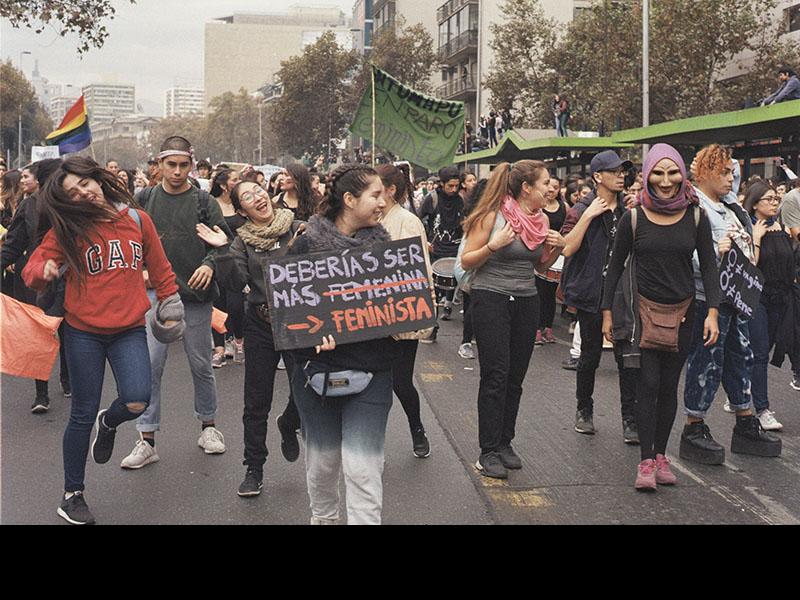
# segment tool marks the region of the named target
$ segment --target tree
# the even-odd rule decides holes
[[[108,31],[103,23],[105,19],[113,19],[116,11],[110,0],[82,0],[78,2],[71,0],[0,0],[0,16],[9,20],[14,28],[26,27],[35,29],[35,33],[41,33],[46,25],[51,24],[57,27],[62,37],[70,33],[78,34],[79,40],[78,54],[84,54],[92,47],[101,48],[108,36]],[[136,0],[128,0],[134,5]]]
[[[503,8],[506,22],[496,27],[493,45],[497,53],[492,76],[486,82],[497,102],[514,98],[521,127],[552,127],[552,118],[547,101],[535,102],[535,93],[550,100],[555,92],[566,94],[570,100],[572,115],[571,129],[599,130],[604,132],[641,125],[642,0],[615,1],[601,0],[582,12],[567,28],[562,37],[550,45],[546,30],[552,26],[541,14],[538,0],[512,0]],[[780,62],[796,63],[800,54],[797,44],[780,38],[782,24],[771,22],[777,0],[674,0],[670,2],[652,2],[650,22],[651,51],[650,62],[650,114],[652,123],[741,108],[747,98],[760,99],[775,82],[775,69]],[[747,54],[755,55],[755,69],[751,64],[742,76],[730,79],[728,70],[747,60]],[[526,35],[540,38],[536,43],[528,39]],[[528,17],[522,11],[523,5],[527,6]]]
[[[53,124],[42,105],[38,101],[32,86],[23,73],[14,67],[9,60],[0,64],[0,150],[4,156],[6,150],[10,150],[13,156],[17,156],[18,148],[18,126],[20,113],[22,117],[22,151],[23,161],[27,161],[29,157],[29,150],[32,145],[41,145],[48,134],[54,129]]]
[[[210,104],[211,111],[207,118],[206,139],[210,155],[224,157],[224,160],[249,163],[254,161],[254,149],[258,148],[258,107],[257,100],[251,97],[243,87],[238,94],[227,92],[213,99]]]
[[[550,105],[552,101],[551,82],[553,78],[543,58],[555,47],[557,26],[555,20],[546,18],[539,0],[506,0],[500,7],[503,22],[490,24],[491,39],[489,44],[495,54],[493,67],[483,83],[491,91],[491,104],[500,109],[514,107],[517,123],[524,124],[544,123],[546,115],[550,115]]]
[[[344,111],[348,82],[352,81],[355,67],[358,63],[357,52],[344,50],[337,43],[333,32],[326,32],[314,44],[307,46],[302,54],[282,62],[277,77],[283,86],[283,95],[275,101],[269,116],[281,149],[294,156],[300,156],[307,152],[315,156],[328,150],[331,139],[341,139],[352,115]]]

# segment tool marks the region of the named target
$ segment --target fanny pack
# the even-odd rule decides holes
[[[684,322],[688,310],[694,299],[690,298],[678,304],[662,304],[647,299],[639,294],[639,311],[642,330],[640,348],[676,353],[679,351],[678,342],[680,326]]]
[[[307,361],[303,369],[307,379],[304,387],[309,387],[323,399],[331,397],[340,397],[358,394],[367,388],[373,377],[373,373],[356,370],[345,370],[332,372],[328,370],[328,365],[320,362]]]

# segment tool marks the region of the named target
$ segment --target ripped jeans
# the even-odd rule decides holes
[[[76,329],[64,322],[64,344],[72,389],[71,410],[63,441],[63,452],[66,492],[83,491],[86,464],[91,434],[101,402],[104,375],[107,360],[115,377],[118,397],[111,403],[105,416],[105,423],[108,427],[115,428],[124,422],[136,419],[149,404],[151,391],[151,369],[145,327],[136,327],[116,334],[102,335]],[[137,410],[130,410],[131,404]]]
[[[690,416],[704,419],[713,401],[721,383],[728,397],[732,410],[743,410],[749,408],[752,401],[751,384],[754,361],[754,354],[750,344],[749,320],[739,314],[730,306],[722,305],[719,310],[719,339],[711,348],[704,347],[703,336],[704,322],[708,313],[707,303],[696,299],[695,304],[695,318],[691,345],[687,364],[684,397],[685,413]]]

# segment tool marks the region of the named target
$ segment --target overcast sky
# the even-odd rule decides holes
[[[34,65],[34,59],[38,59],[40,73],[52,83],[72,84],[78,86],[100,81],[135,84],[137,103],[145,102],[146,111],[160,116],[164,91],[178,83],[203,82],[203,66],[204,24],[207,20],[229,15],[236,11],[263,12],[280,12],[294,5],[337,6],[350,16],[355,0],[137,0],[135,6],[124,0],[112,0],[117,12],[115,19],[106,23],[110,36],[101,49],[91,49],[83,59],[78,59],[76,36],[61,38],[51,25],[38,35],[31,29],[13,29],[7,20],[0,18],[0,55],[3,60],[10,58],[17,67],[21,51],[30,51],[33,56],[23,55],[22,60],[23,71],[30,78]]]

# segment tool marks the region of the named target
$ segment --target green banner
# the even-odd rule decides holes
[[[371,84],[367,89],[362,99],[350,131],[356,135],[373,141],[374,145],[413,163],[434,171],[442,167],[452,164],[460,141],[464,138],[464,122],[465,118],[464,103],[439,100],[415,91],[404,85],[385,72],[373,66],[375,82],[375,140],[373,140],[373,101]]]

